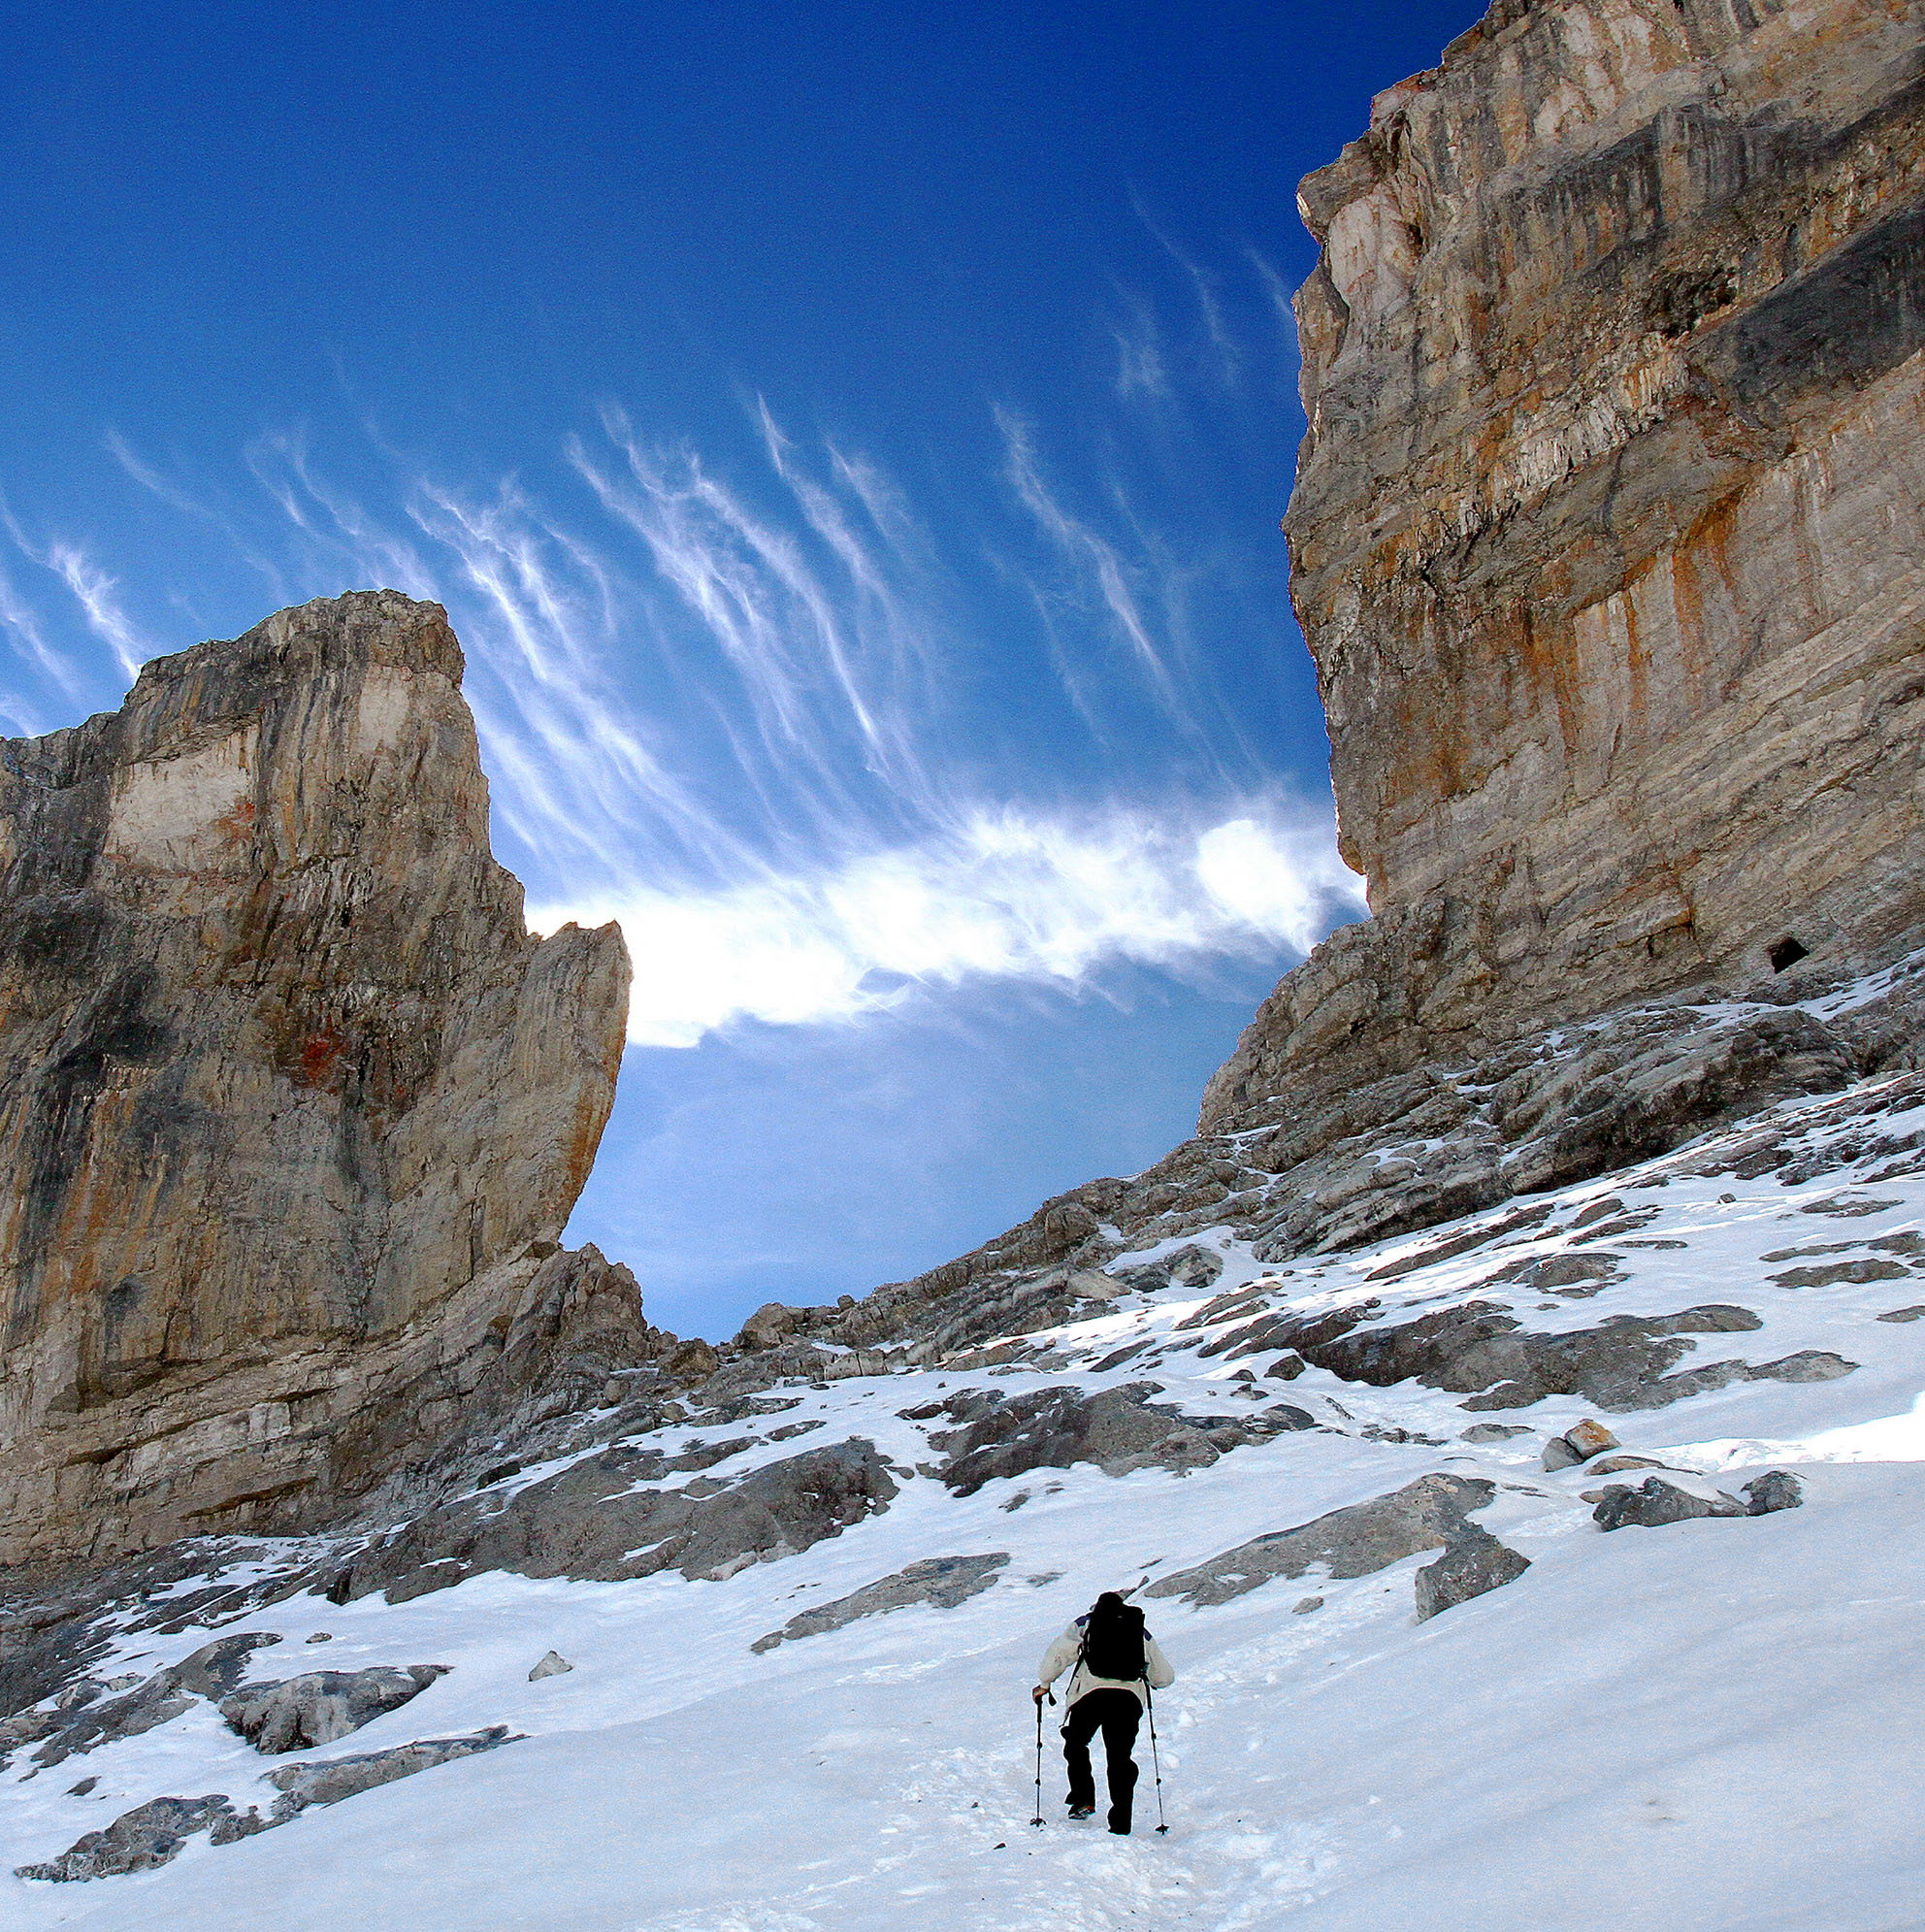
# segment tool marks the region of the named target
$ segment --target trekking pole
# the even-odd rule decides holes
[[[1154,1694],[1146,1675],[1144,1685],[1153,1754],[1153,1769],[1158,1812],[1158,1834],[1167,1834],[1168,1827],[1164,1818],[1163,1798],[1154,1711]]]
[[[1036,1816],[1029,1824],[1042,1824],[1042,1698],[1036,1698]]]

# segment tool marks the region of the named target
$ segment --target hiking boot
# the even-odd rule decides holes
[[[1127,1822],[1120,1824],[1112,1822],[1108,1826],[1109,1832],[1115,1835],[1131,1835],[1131,1826]]]
[[[1093,1815],[1093,1806],[1084,1806],[1070,1805],[1067,1814],[1069,1820],[1088,1820]]]

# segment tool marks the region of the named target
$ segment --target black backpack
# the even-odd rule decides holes
[[[1112,1593],[1104,1593],[1084,1621],[1079,1659],[1091,1676],[1130,1684],[1147,1676],[1145,1617],[1142,1609],[1126,1604]]]

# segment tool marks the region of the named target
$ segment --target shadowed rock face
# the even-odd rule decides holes
[[[0,1287],[7,1359],[0,1390],[0,1557],[109,1555],[192,1533],[310,1524],[417,1457],[466,1410],[523,1399],[571,1352],[583,1380],[634,1356],[641,1316],[626,1272],[555,1250],[611,1104],[629,968],[618,930],[529,934],[518,883],[490,857],[486,801],[457,643],[440,608],[382,590],[280,611],[245,636],[149,663],[121,710],[42,739],[0,742]]]

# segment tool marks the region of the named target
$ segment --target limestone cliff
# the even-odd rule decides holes
[[[1431,71],[1380,96],[1367,133],[1303,184],[1299,207],[1324,247],[1298,302],[1308,430],[1288,519],[1294,601],[1321,673],[1344,851],[1368,881],[1377,921],[1287,988],[1212,1092],[1208,1123],[1336,1045],[1384,1068],[1657,992],[1755,988],[1790,961],[1833,972],[1879,963],[1919,930],[1925,657],[1925,12],[1912,0],[1504,0]]]
[[[0,1283],[7,1323],[0,1412],[0,1555],[108,1554],[199,1532],[309,1524],[557,1382],[594,1385],[640,1346],[640,1303],[626,1270],[556,1247],[607,1119],[621,1048],[628,963],[617,928],[529,935],[518,883],[490,857],[487,800],[456,641],[440,607],[383,590],[316,602],[274,615],[245,636],[149,663],[121,710],[39,740],[0,741]]]

